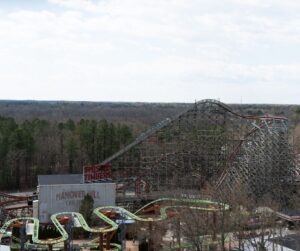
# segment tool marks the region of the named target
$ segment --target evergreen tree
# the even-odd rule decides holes
[[[0,117],[0,188],[5,190],[26,188],[36,186],[37,180],[37,175],[41,174],[62,173],[74,173],[82,170],[82,166],[99,163],[117,151],[132,140],[132,129],[126,125],[122,124],[115,124],[106,120],[94,121],[96,120],[82,120],[75,122],[70,119],[65,122],[51,122],[39,119],[27,120],[21,123],[17,123],[13,118]]]
[[[77,156],[77,149],[78,151],[77,143],[74,137],[70,137],[67,142],[67,153],[68,155],[69,173],[73,173],[74,169],[74,163]]]
[[[91,222],[92,212],[93,214],[94,201],[93,197],[89,194],[86,194],[82,200],[81,203],[79,211],[83,216],[88,224],[92,223]]]

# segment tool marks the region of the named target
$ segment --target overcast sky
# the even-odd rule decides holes
[[[131,0],[0,0],[0,99],[74,100],[109,101],[187,102],[210,98],[232,103],[291,103],[300,104],[300,1],[292,0]]]

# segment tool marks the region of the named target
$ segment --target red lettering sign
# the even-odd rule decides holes
[[[112,179],[112,175],[111,166],[110,164],[106,164],[102,165],[86,166],[83,168],[84,182],[92,182],[109,181]]]

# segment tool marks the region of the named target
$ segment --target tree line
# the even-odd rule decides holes
[[[107,120],[88,120],[82,119],[76,123],[70,119],[64,122],[56,122],[38,119],[28,120],[18,123],[13,118],[5,117],[0,117],[0,189],[5,190],[9,190],[31,188],[35,186],[37,182],[37,175],[41,174],[80,173],[84,165],[90,165],[99,163],[123,147],[131,141],[133,137],[132,128],[124,124],[108,122]]]

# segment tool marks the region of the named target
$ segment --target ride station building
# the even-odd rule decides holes
[[[111,179],[111,167],[108,165],[99,165],[95,166],[84,167],[83,174],[48,175],[38,175],[38,185],[37,189],[38,195],[38,200],[33,202],[33,215],[38,218],[43,223],[49,222],[52,214],[63,212],[79,212],[81,202],[86,194],[90,194],[94,201],[94,208],[102,206],[114,206],[116,199],[116,186]]]

